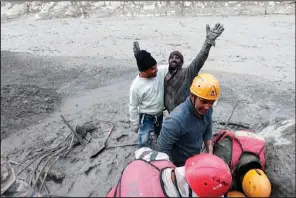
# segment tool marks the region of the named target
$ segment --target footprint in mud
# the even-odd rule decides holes
[[[99,162],[99,163],[89,167],[88,168],[86,171],[83,172],[87,175],[95,168],[101,165],[101,162]],[[98,171],[97,169],[96,174]]]
[[[120,136],[116,137],[116,141],[119,142],[124,142],[124,138],[125,140],[127,136],[128,138],[128,134],[121,134]]]

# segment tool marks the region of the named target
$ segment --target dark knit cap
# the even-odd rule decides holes
[[[178,51],[177,50],[172,52],[171,51],[169,58],[170,60],[171,56],[176,55],[177,57],[178,55],[181,60],[183,64],[184,59],[182,54]]]
[[[151,68],[157,64],[156,60],[152,57],[150,53],[144,50],[141,50],[135,55],[139,71],[141,72],[147,70]]]

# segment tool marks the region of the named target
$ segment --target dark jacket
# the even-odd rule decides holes
[[[157,141],[156,150],[163,152],[169,155],[173,163],[177,166],[183,166],[188,158],[196,154],[200,153],[203,141],[208,141],[206,140],[212,139],[212,107],[203,117],[199,117],[195,114],[195,110],[190,100],[190,97],[188,97],[185,102],[181,104],[170,113],[166,118],[163,123],[161,131]]]
[[[174,72],[169,71],[166,76],[165,78],[164,87],[164,104],[166,109],[169,113],[173,111],[173,109],[183,102],[184,102],[187,97],[189,96],[190,92],[190,87],[193,80],[198,74],[200,70],[203,66],[208,57],[211,46],[210,42],[206,39],[205,43],[204,43],[202,48],[196,57],[188,67],[184,68],[183,67],[178,70],[172,71]]]

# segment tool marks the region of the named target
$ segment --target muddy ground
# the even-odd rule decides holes
[[[267,143],[267,152],[265,156],[266,158],[266,172],[272,184],[272,197],[296,197],[295,188],[295,119],[278,122],[271,126],[265,128],[259,133],[264,136]]]
[[[34,21],[29,19],[17,20],[1,24],[1,149],[3,156],[18,162],[22,161],[32,149],[50,148],[62,141],[71,132],[59,117],[62,113],[73,127],[92,120],[99,128],[93,132],[91,142],[84,147],[78,146],[73,149],[66,158],[58,160],[53,169],[60,171],[65,175],[62,180],[56,181],[51,180],[46,183],[52,194],[64,196],[104,196],[112,185],[118,180],[121,171],[132,158],[135,147],[114,148],[106,150],[93,160],[89,158],[92,152],[100,147],[111,125],[114,124],[115,128],[109,140],[109,145],[136,142],[137,136],[130,131],[128,120],[128,93],[130,84],[137,74],[137,68],[132,53],[132,41],[138,39],[141,47],[150,51],[161,64],[165,63],[171,50],[178,49],[185,55],[185,66],[192,60],[202,45],[205,35],[205,24],[219,22],[224,23],[225,31],[217,42],[202,70],[213,73],[221,81],[222,95],[214,111],[215,131],[223,126],[229,115],[236,100],[241,99],[232,118],[230,128],[241,128],[259,131],[275,121],[295,118],[295,16],[294,16],[218,17],[172,17],[124,19],[111,18],[101,19],[56,19],[48,21]]]

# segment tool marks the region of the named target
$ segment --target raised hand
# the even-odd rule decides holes
[[[223,24],[222,26],[220,23],[217,23],[211,30],[210,27],[207,23],[206,28],[206,37],[209,43],[210,44],[214,46],[215,46],[215,42],[216,38],[220,36],[224,30]]]
[[[134,41],[133,44],[133,50],[135,57],[136,55],[140,50],[140,47],[138,41]]]

